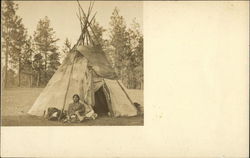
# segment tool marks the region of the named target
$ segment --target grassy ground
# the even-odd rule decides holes
[[[27,112],[30,108],[42,90],[42,88],[9,88],[11,89],[6,89],[2,91],[2,102],[1,106],[2,116],[2,125],[5,126],[113,126],[126,125],[130,126],[137,125],[143,125],[143,117],[139,116],[133,117],[127,117],[113,118],[105,116],[100,117],[95,120],[89,120],[82,123],[77,123],[71,124],[45,120],[44,118],[32,116],[28,115]],[[130,95],[133,100],[143,105],[143,92],[139,90],[129,90]]]

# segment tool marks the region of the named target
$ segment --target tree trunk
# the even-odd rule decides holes
[[[143,81],[141,81],[141,90],[143,90],[144,86]]]
[[[138,86],[138,78],[137,80],[133,74],[134,82],[134,88],[137,89],[139,88],[137,88]]]
[[[132,87],[131,72],[131,71],[130,69],[128,73],[129,81],[129,89],[133,88]]]
[[[5,59],[5,74],[4,78],[5,76],[4,81],[4,86],[6,89],[8,82],[8,55],[9,49],[8,42],[6,42],[6,46]]]
[[[21,59],[19,57],[18,66],[18,87],[20,87],[21,83]]]
[[[32,86],[32,74],[30,76],[29,85],[30,89]]]
[[[36,86],[39,87],[40,81],[40,72],[38,72],[37,75],[37,81]]]
[[[123,81],[123,75],[122,70],[119,70],[119,75],[121,79],[122,83]]]
[[[47,83],[47,52],[45,52],[45,68],[44,75],[45,83]]]

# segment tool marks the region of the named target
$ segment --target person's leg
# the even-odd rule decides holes
[[[97,118],[97,114],[92,110],[86,114],[85,115],[87,118],[95,120]]]
[[[80,111],[76,111],[75,113],[80,121],[83,121],[85,117],[86,116],[81,116],[79,112]]]

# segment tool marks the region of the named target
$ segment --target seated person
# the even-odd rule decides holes
[[[83,114],[84,116],[85,109],[84,104],[80,103],[80,98],[78,94],[74,94],[73,97],[73,103],[70,103],[68,109],[68,114],[69,120],[74,119],[79,119],[81,121],[84,119]]]
[[[84,103],[82,103],[80,102],[80,98],[78,94],[74,94],[76,95],[73,95],[73,103],[70,103],[68,109],[68,120],[75,122],[75,121],[79,120],[80,122],[84,120],[86,118],[90,118],[95,119],[97,116],[98,115],[94,113],[93,110],[89,112],[86,113]]]

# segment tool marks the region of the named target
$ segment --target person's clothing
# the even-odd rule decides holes
[[[66,114],[64,111],[61,115],[61,110],[58,109],[54,107],[50,107],[47,109],[47,113],[45,117],[46,118],[49,120],[53,120],[51,121],[56,120],[65,119],[66,118]]]
[[[69,105],[68,112],[68,116],[67,120],[71,122],[76,122],[80,121],[80,122],[84,120],[85,119],[92,119],[94,120],[97,116],[97,115],[93,110],[87,111],[85,109],[84,103],[77,102],[79,103],[72,103]]]
[[[85,111],[85,109],[84,104],[83,104],[79,102],[78,103],[72,102],[74,103],[69,104],[68,110],[68,114],[69,116],[73,115],[77,112],[79,112],[80,115],[84,115]]]
[[[95,110],[93,110],[89,111],[89,112],[85,114],[85,118],[89,119],[89,118],[93,119],[93,120],[97,118],[98,115],[93,111]]]

